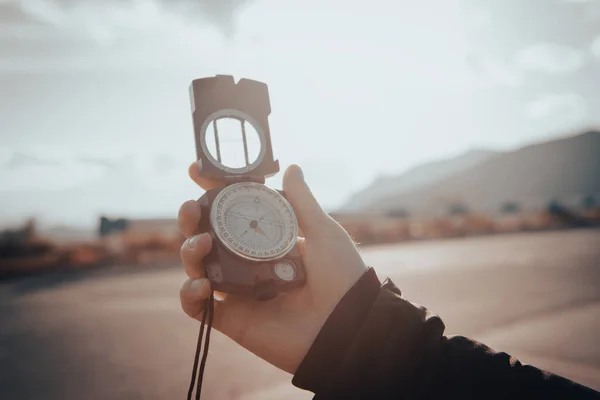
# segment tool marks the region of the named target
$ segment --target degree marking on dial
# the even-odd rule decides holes
[[[231,185],[215,198],[215,206],[211,214],[211,220],[216,234],[219,239],[229,250],[246,259],[258,261],[276,259],[285,255],[295,245],[298,229],[294,211],[289,203],[277,192],[261,184],[244,182]],[[253,235],[247,236],[251,230],[255,231]],[[255,202],[256,198],[260,202]],[[276,234],[276,238],[271,237]]]

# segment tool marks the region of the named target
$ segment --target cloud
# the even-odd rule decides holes
[[[174,155],[163,152],[151,153],[142,154],[134,154],[130,153],[119,156],[81,156],[75,159],[75,162],[86,166],[101,167],[104,174],[120,179],[125,175],[144,177],[149,177],[154,180],[159,176],[165,177],[172,176],[174,173],[178,174],[187,175],[188,160],[184,161]]]
[[[174,157],[168,154],[160,153],[154,156],[152,165],[154,172],[162,174],[167,174],[177,170],[181,163]],[[183,168],[180,170],[183,171]]]
[[[553,43],[538,43],[538,44],[527,47],[517,52],[515,56],[515,65],[519,68],[523,70],[534,72],[563,73],[571,73],[580,69],[585,64],[585,55],[582,50]]]
[[[523,83],[523,73],[516,68],[510,65],[501,62],[488,56],[473,56],[475,55],[467,57],[467,61],[471,70],[476,74],[476,81],[480,81],[485,84],[514,87],[519,86]]]
[[[20,152],[14,152],[4,163],[5,166],[10,169],[17,169],[25,167],[34,166],[40,166],[44,167],[49,166],[58,166],[62,164],[60,161],[36,156],[37,155],[28,154]]]
[[[492,14],[489,10],[481,9],[475,9],[477,10],[472,10],[466,13],[465,18],[467,24],[469,28],[475,32],[488,28],[492,25],[493,19]]]
[[[580,120],[584,117],[587,110],[587,103],[583,97],[576,93],[558,93],[554,94],[547,94],[535,100],[526,106],[525,111],[525,116],[534,120],[541,120],[551,118],[557,118],[565,122],[576,122]]]
[[[217,27],[224,35],[229,36],[234,32],[234,17],[237,12],[253,0],[79,0],[75,1],[65,0],[6,0],[0,2],[0,14],[11,14],[1,20],[19,23],[34,21],[40,23],[56,27],[70,27],[77,26],[88,29],[90,33],[108,36],[123,28],[146,28],[160,24],[164,19],[175,18],[194,24],[201,22]]]
[[[600,36],[597,36],[592,42],[591,46],[590,46],[592,54],[597,58],[600,60]]]
[[[56,26],[63,24],[66,20],[67,16],[63,8],[56,1],[40,0],[20,0],[18,3],[23,12],[34,20],[43,23]]]
[[[216,59],[224,50],[223,41],[234,33],[235,14],[252,0],[204,1],[182,0],[80,0],[76,1],[58,0],[22,0],[0,1],[0,72],[15,73],[70,71],[94,71],[142,69],[161,70],[165,68],[181,67],[200,68],[207,63],[202,53],[210,52]]]
[[[113,168],[119,164],[116,160],[112,159],[96,157],[80,157],[76,160],[78,163],[109,168]]]

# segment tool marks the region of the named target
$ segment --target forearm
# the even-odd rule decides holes
[[[420,350],[433,354],[438,363],[425,363],[422,369],[432,371],[430,380],[425,383],[427,398],[449,393],[456,398],[474,398],[507,399],[523,398],[532,399],[596,399],[600,398],[600,394],[569,380],[542,370],[530,365],[523,365],[515,358],[503,352],[497,352],[483,344],[473,340],[460,336],[448,338],[442,336],[439,340],[440,344],[435,347]]]
[[[327,321],[293,380],[294,385],[315,392],[315,399],[360,398],[378,399],[385,398],[419,399],[428,398],[600,398],[599,394],[565,379],[529,366],[523,366],[515,359],[504,353],[496,353],[482,344],[463,337],[444,337],[444,325],[440,318],[429,313],[425,308],[406,301],[392,282],[387,280],[382,287],[371,269],[347,294]]]

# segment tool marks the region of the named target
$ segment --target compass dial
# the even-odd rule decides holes
[[[230,185],[223,189],[214,200],[211,210],[210,221],[217,237],[225,247],[235,254],[243,258],[254,261],[265,261],[277,259],[288,253],[295,244],[298,233],[297,220],[293,209],[289,203],[280,193],[261,184],[250,182],[243,182]]]

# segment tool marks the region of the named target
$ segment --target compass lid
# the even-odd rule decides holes
[[[247,180],[262,181],[267,177],[274,175],[279,171],[279,163],[273,157],[268,118],[271,112],[268,88],[266,84],[258,81],[243,79],[236,83],[232,75],[218,75],[214,77],[193,80],[190,86],[190,99],[192,111],[197,156],[198,162],[202,164],[201,173],[205,176],[222,180],[243,181]],[[219,130],[219,125],[226,120],[232,121],[239,121],[239,132],[244,153],[245,165],[229,165],[223,160]],[[252,128],[258,137],[256,157],[249,158],[248,130]]]

